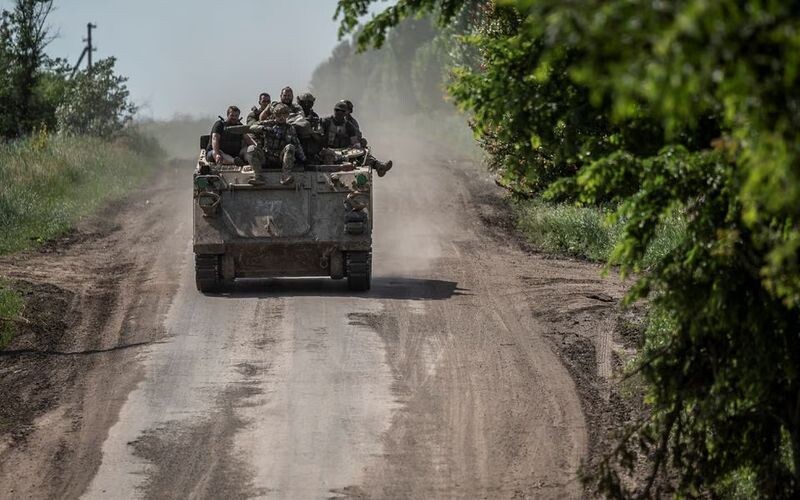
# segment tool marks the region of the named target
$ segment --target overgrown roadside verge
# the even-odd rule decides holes
[[[0,145],[0,178],[4,179],[0,187],[0,254],[7,254],[33,247],[64,234],[82,217],[94,212],[105,203],[121,197],[140,184],[152,170],[157,147],[149,138],[133,135],[113,141],[90,137],[50,136],[44,132],[32,137]]]
[[[623,228],[620,222],[612,219],[617,208],[609,206],[579,206],[567,203],[548,202],[538,199],[510,201],[513,211],[513,217],[518,229],[529,243],[536,249],[545,253],[587,259],[591,261],[615,263],[613,251],[623,234]],[[656,237],[648,250],[644,260],[645,267],[650,267],[670,252],[678,243],[684,234],[686,221],[680,214],[676,214],[663,223],[658,229]]]
[[[47,249],[49,244],[68,234],[84,217],[97,213],[102,207],[122,198],[141,184],[154,170],[160,150],[156,142],[149,137],[133,131],[115,140],[39,133],[30,137],[0,144],[0,178],[4,179],[0,187],[0,255],[11,254],[39,247]],[[0,351],[10,344],[20,323],[25,321],[21,314],[32,294],[22,293],[23,284],[4,279],[0,271]]]

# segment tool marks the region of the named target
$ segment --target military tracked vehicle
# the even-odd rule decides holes
[[[372,209],[372,169],[364,164],[368,152],[363,149],[327,150],[322,164],[298,165],[293,173],[295,183],[285,186],[280,184],[281,170],[266,170],[266,184],[254,186],[247,183],[254,173],[249,165],[218,165],[207,162],[203,148],[194,174],[193,245],[197,289],[203,292],[221,292],[240,278],[311,277],[327,276],[334,279],[346,278],[349,289],[357,291],[369,290],[371,281]],[[208,136],[202,136],[201,149],[208,143]]]

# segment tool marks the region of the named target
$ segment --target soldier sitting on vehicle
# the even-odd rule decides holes
[[[259,117],[262,112],[270,105],[271,101],[271,97],[267,92],[263,92],[259,94],[258,105],[251,108],[251,112],[247,115],[246,120],[246,125],[251,125],[255,124],[259,121]]]
[[[356,119],[352,114],[354,109],[353,103],[349,100],[342,100],[342,102],[346,104],[347,108],[346,115],[346,119],[354,125],[358,133],[358,138],[362,146],[366,147],[368,142],[363,136],[362,132],[361,132],[359,123]]]
[[[256,176],[248,182],[253,185],[263,185],[265,182],[263,168],[282,168],[281,184],[291,184],[294,180],[291,173],[296,160],[305,162],[305,155],[292,125],[288,124],[289,108],[281,103],[279,103],[272,108],[272,120],[264,121],[251,127],[251,132],[259,135],[259,142],[262,146],[251,146],[248,150],[248,158]]]
[[[294,97],[293,91],[291,87],[287,86],[281,90],[280,97],[280,101],[271,103],[265,110],[260,113],[259,120],[262,121],[273,119],[274,108],[279,104],[285,105],[288,109],[290,114],[302,113],[302,109],[297,105],[293,103]]]
[[[321,131],[323,135],[325,146],[331,148],[343,148],[360,146],[358,139],[358,132],[354,125],[346,120],[346,111],[347,107],[345,103],[341,101],[334,106],[334,114],[325,118],[321,122]]]
[[[240,109],[234,105],[227,107],[226,118],[224,121],[221,117],[214,124],[211,131],[211,139],[206,156],[207,161],[216,163],[222,165],[244,165],[243,159],[247,150],[247,145],[254,145],[255,143],[251,137],[244,135],[226,132],[226,127],[237,125],[241,125],[240,118]]]
[[[312,109],[315,102],[315,97],[309,93],[303,93],[297,97],[297,102],[302,111],[303,115],[310,124],[313,129],[319,129],[321,119],[318,114]]]
[[[330,117],[325,118],[322,123],[322,131],[327,147],[331,148],[354,147],[365,147],[367,140],[362,141],[360,130],[354,125],[353,121],[347,119],[348,108],[347,101],[341,100],[334,107],[334,115]],[[393,163],[391,160],[385,163],[378,160],[370,154],[366,158],[366,164],[372,166],[376,171],[379,177],[383,177],[392,167]]]
[[[318,155],[324,147],[323,141],[323,137],[320,131],[320,127],[321,121],[319,116],[313,109],[313,105],[316,99],[309,93],[304,93],[297,97],[297,101],[300,105],[302,109],[302,113],[289,116],[289,121],[293,126],[302,146],[308,161],[316,164],[319,160]]]

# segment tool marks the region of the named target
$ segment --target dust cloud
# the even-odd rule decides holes
[[[458,242],[473,239],[474,235],[464,233],[464,225],[456,222],[464,216],[459,208],[470,196],[463,183],[454,181],[450,165],[455,165],[467,175],[486,176],[475,159],[477,153],[471,148],[459,148],[457,139],[448,141],[442,131],[453,137],[470,134],[465,121],[461,123],[461,129],[439,130],[438,137],[419,126],[419,120],[406,118],[383,122],[373,128],[365,127],[365,134],[375,156],[384,161],[393,159],[394,168],[383,178],[374,177],[374,262],[376,276],[432,276],[436,274],[435,264],[444,256],[459,258]]]

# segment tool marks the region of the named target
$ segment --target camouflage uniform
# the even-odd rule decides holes
[[[251,112],[247,115],[245,124],[252,125],[256,124],[259,120],[259,116],[262,110],[255,106],[251,108]]]
[[[249,161],[255,172],[255,178],[249,182],[253,184],[264,184],[263,168],[280,167],[282,171],[281,184],[287,184],[293,181],[291,173],[296,160],[305,161],[305,154],[292,125],[277,120],[263,121],[250,129],[259,136],[259,146],[251,146],[248,150]],[[282,105],[272,109],[275,115],[286,115],[287,107]]]
[[[280,105],[286,106],[289,110],[289,114],[292,115],[299,113],[303,113],[302,109],[299,105],[291,103],[287,103],[279,101],[273,101],[267,108],[266,120],[270,120],[274,119],[274,112],[277,106]]]
[[[268,93],[262,92],[259,96],[257,105],[251,108],[251,112],[247,115],[245,124],[249,125],[253,125],[260,121],[260,115],[270,104],[270,97]]]
[[[352,102],[348,100],[343,100],[338,102],[334,109],[344,108],[346,112],[345,121],[355,129],[358,141],[362,147],[366,148],[367,144],[367,140],[363,136],[358,122],[352,115],[353,110],[354,108]],[[368,153],[365,163],[375,169],[379,177],[383,177],[392,167],[393,163],[391,160],[387,162],[382,162],[378,160],[372,155]]]
[[[359,138],[359,139],[364,136],[363,135],[360,130],[360,125],[356,119],[351,115],[353,114],[348,114],[347,117],[347,121],[348,121],[353,124],[353,126],[357,129]]]
[[[347,121],[353,124],[357,131],[357,136],[363,148],[367,146],[367,141],[364,137],[360,129],[360,125],[359,123],[352,114],[354,107],[351,101],[347,100],[342,101],[347,107],[347,113],[346,117]]]
[[[313,106],[315,99],[313,95],[309,93],[304,93],[297,97],[297,102],[300,107],[304,117],[310,124],[312,129],[317,130],[319,129],[321,122],[319,115],[313,110]]]
[[[337,124],[335,116],[329,116],[322,120],[321,125],[321,130],[324,140],[325,146],[332,148],[344,148],[354,146],[353,138],[357,136],[357,132],[354,126],[345,120]]]

